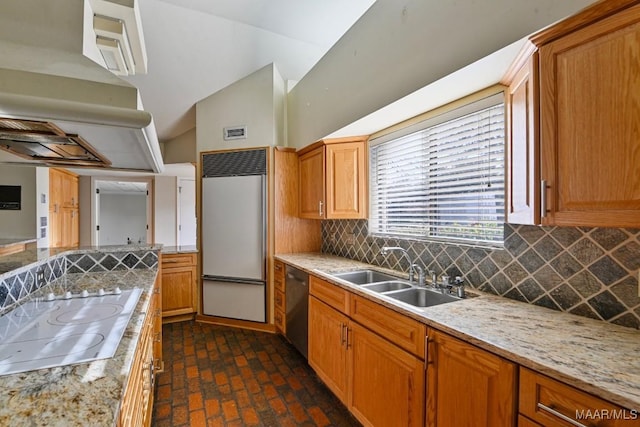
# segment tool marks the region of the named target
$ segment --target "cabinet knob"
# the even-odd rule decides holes
[[[323,201],[319,201],[319,216],[322,217],[323,217]]]

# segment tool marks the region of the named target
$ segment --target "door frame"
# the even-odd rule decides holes
[[[146,213],[147,223],[146,238],[147,244],[154,244],[153,199],[154,195],[153,188],[153,177],[97,176],[91,176],[91,246],[98,246],[99,238],[99,232],[97,229],[99,222],[99,196],[96,191],[98,187],[96,182],[101,181],[136,182],[142,182],[146,183],[148,193],[146,203]]]

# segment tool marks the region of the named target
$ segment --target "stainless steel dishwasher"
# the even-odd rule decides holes
[[[286,276],[285,284],[286,304],[286,335],[289,340],[300,352],[306,359],[308,351],[308,306],[309,284],[308,274],[287,264],[285,272]]]

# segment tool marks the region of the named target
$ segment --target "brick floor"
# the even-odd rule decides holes
[[[163,325],[163,352],[165,371],[157,375],[152,427],[247,426],[355,426],[360,425],[317,377],[305,360],[285,339],[278,335],[198,323],[193,321]]]

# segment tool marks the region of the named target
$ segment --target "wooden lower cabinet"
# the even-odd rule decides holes
[[[197,280],[196,257],[195,253],[191,254],[163,254],[161,263],[162,267],[162,318],[165,323],[177,320],[185,320],[193,317],[197,310]]]
[[[309,313],[308,362],[322,380],[328,387],[343,403],[347,404],[348,380],[347,371],[348,367],[347,358],[346,335],[349,318],[311,295],[309,301]]]
[[[143,325],[131,368],[131,373],[127,382],[123,396],[117,426],[122,427],[146,427],[151,425],[152,410],[153,406],[156,361],[154,351],[155,317],[152,312],[156,308],[152,298],[151,306]]]
[[[285,264],[277,260],[274,263],[274,323],[277,331],[282,334],[286,334],[286,311],[285,278]]]
[[[349,326],[347,343],[350,366],[350,387],[348,406],[352,413],[366,426],[424,426],[423,410],[424,394],[424,362],[374,333],[352,321]]]
[[[427,383],[426,414],[428,427],[466,426],[483,427],[515,426],[516,420],[517,373],[515,364],[479,348],[435,330],[430,330],[428,335],[427,362]]]
[[[623,408],[528,369],[520,367],[519,403],[520,419],[526,419],[520,426],[529,426],[562,427],[572,425],[579,425],[605,427],[640,426],[640,414],[637,410],[633,411]]]
[[[312,294],[309,299],[309,363],[317,374],[364,426],[424,426],[423,408],[424,396],[424,362],[415,356],[349,318],[346,314],[326,304],[313,295],[314,289],[325,289],[329,284],[314,277],[311,288]],[[339,304],[346,308],[348,313],[349,305]]]

